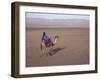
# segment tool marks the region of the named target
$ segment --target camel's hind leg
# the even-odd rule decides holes
[[[41,47],[42,55],[40,56],[49,56],[51,53],[53,49],[53,46],[49,47],[47,47],[44,43],[44,42],[41,43]]]
[[[42,55],[40,56],[49,56],[49,49],[45,47],[42,49]]]
[[[49,52],[48,48],[45,46],[44,42],[41,43],[41,47],[42,55],[41,53],[40,57],[44,56],[48,56],[48,52]]]

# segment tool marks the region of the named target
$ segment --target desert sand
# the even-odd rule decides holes
[[[35,67],[39,66],[37,67],[46,66],[52,66],[69,65],[76,65],[89,64],[89,28],[54,28],[48,29],[50,28],[38,29],[28,29],[27,27],[26,32],[26,67]],[[42,53],[40,47],[41,39],[43,31],[44,32],[45,32],[53,39],[54,36],[57,35],[59,36],[59,38],[56,45],[53,48],[54,52],[52,56],[50,56],[42,55]]]

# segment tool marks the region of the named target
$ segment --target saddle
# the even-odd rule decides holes
[[[53,46],[53,44],[51,40],[49,38],[48,41],[43,41],[45,42],[45,46],[48,47]]]

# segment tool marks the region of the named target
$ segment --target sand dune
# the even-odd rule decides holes
[[[26,29],[26,66],[28,67],[43,66],[47,66],[64,65],[74,65],[89,64],[89,28],[68,28],[62,29],[53,28],[49,29]],[[44,55],[41,57],[40,56],[42,53],[40,49],[40,45],[42,34],[44,31],[50,36],[53,38],[55,35],[59,35],[59,38],[57,43],[54,47],[53,49],[54,53],[52,56],[48,56]]]

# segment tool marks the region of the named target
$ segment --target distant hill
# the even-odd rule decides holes
[[[26,27],[29,28],[77,28],[75,27],[79,28],[77,27],[82,28],[89,28],[89,21],[84,19],[49,19],[35,18],[26,18]]]

